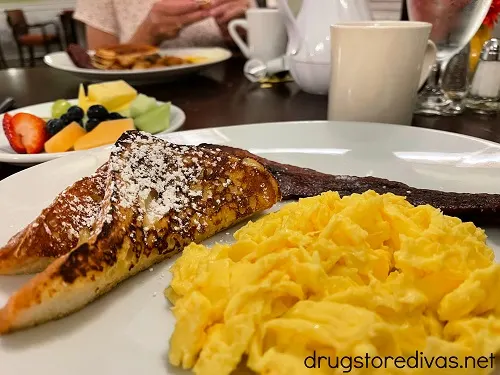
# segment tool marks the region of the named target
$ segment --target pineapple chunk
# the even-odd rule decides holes
[[[117,112],[119,113],[128,111],[130,108],[135,99],[115,108],[107,108],[109,112]]]
[[[85,91],[83,84],[80,84],[78,98],[78,104],[82,109],[85,113],[87,112],[89,107],[99,103],[91,101],[91,100],[86,96]]]
[[[102,105],[110,111],[114,111],[118,108],[125,105],[135,99],[137,95],[137,91],[123,80],[114,81],[95,84],[88,85],[88,99],[91,101]]]

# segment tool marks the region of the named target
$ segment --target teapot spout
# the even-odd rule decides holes
[[[277,0],[278,8],[279,12],[281,13],[284,20],[287,31],[288,37],[288,49],[287,53],[291,55],[297,54],[300,48],[301,41],[302,39],[297,22],[290,8],[287,0]]]

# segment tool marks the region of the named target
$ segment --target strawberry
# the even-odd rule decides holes
[[[23,144],[20,136],[14,131],[12,121],[12,116],[6,113],[3,118],[3,129],[6,136],[12,148],[15,152],[23,154],[26,153],[26,149]]]
[[[45,121],[38,117],[27,113],[18,113],[12,117],[7,115],[4,118],[4,130],[11,146],[16,152],[21,153],[35,154],[43,151],[45,142],[47,141],[49,137],[45,125]]]

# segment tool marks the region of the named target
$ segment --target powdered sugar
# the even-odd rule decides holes
[[[66,189],[57,196],[49,207],[45,208],[42,212],[26,229],[28,234],[21,246],[25,247],[27,253],[33,252],[34,256],[57,257],[63,255],[76,246],[83,235],[91,232],[99,215],[106,184],[107,166],[102,166],[96,173],[89,177],[82,178]]]
[[[95,198],[101,195],[104,191],[106,183],[107,168],[103,168],[98,170],[95,174],[83,180],[81,186],[74,185],[64,191],[61,195],[61,204],[55,207],[54,214],[58,216],[59,220],[59,224],[64,232],[70,240],[79,240],[81,229],[86,229],[90,231],[93,228],[100,213],[101,205],[101,201]]]
[[[77,223],[83,227],[91,228],[95,221],[96,217],[98,213],[98,205],[94,204],[94,200],[90,196],[86,195],[80,195],[66,194],[65,196],[68,209],[73,221]],[[73,227],[70,222],[63,222],[63,226],[65,226],[70,230],[77,231]]]
[[[125,208],[139,208],[139,215],[143,215],[145,219],[145,227],[152,225],[167,214],[173,211],[175,215],[171,218],[177,221],[174,230],[180,230],[183,225],[182,214],[188,207],[195,210],[197,206],[192,198],[201,198],[203,194],[200,186],[196,187],[202,177],[204,169],[217,166],[215,151],[177,145],[161,141],[147,133],[137,132],[130,134],[128,139],[123,146],[118,145],[113,148],[110,163],[111,170],[119,175],[117,180],[121,181],[119,205]],[[229,179],[224,181],[224,186],[228,185],[231,180]],[[208,191],[208,198],[211,198],[212,192]]]
[[[48,223],[43,222],[44,228],[47,234],[50,236],[52,235],[52,233],[48,225],[46,224]]]

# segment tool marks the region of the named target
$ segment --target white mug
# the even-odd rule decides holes
[[[393,21],[370,21],[339,23],[331,26],[331,77],[329,93],[328,120],[361,121],[410,125],[416,100],[418,88],[422,86],[431,70],[436,58],[436,47],[429,39],[432,24],[423,22]]]
[[[231,21],[228,26],[228,30],[230,35],[247,59],[254,58],[266,62],[285,54],[287,43],[287,34],[284,22],[282,16],[277,9],[253,8],[246,11],[246,20],[240,19]],[[237,26],[247,30],[248,46],[242,39],[237,30]]]

